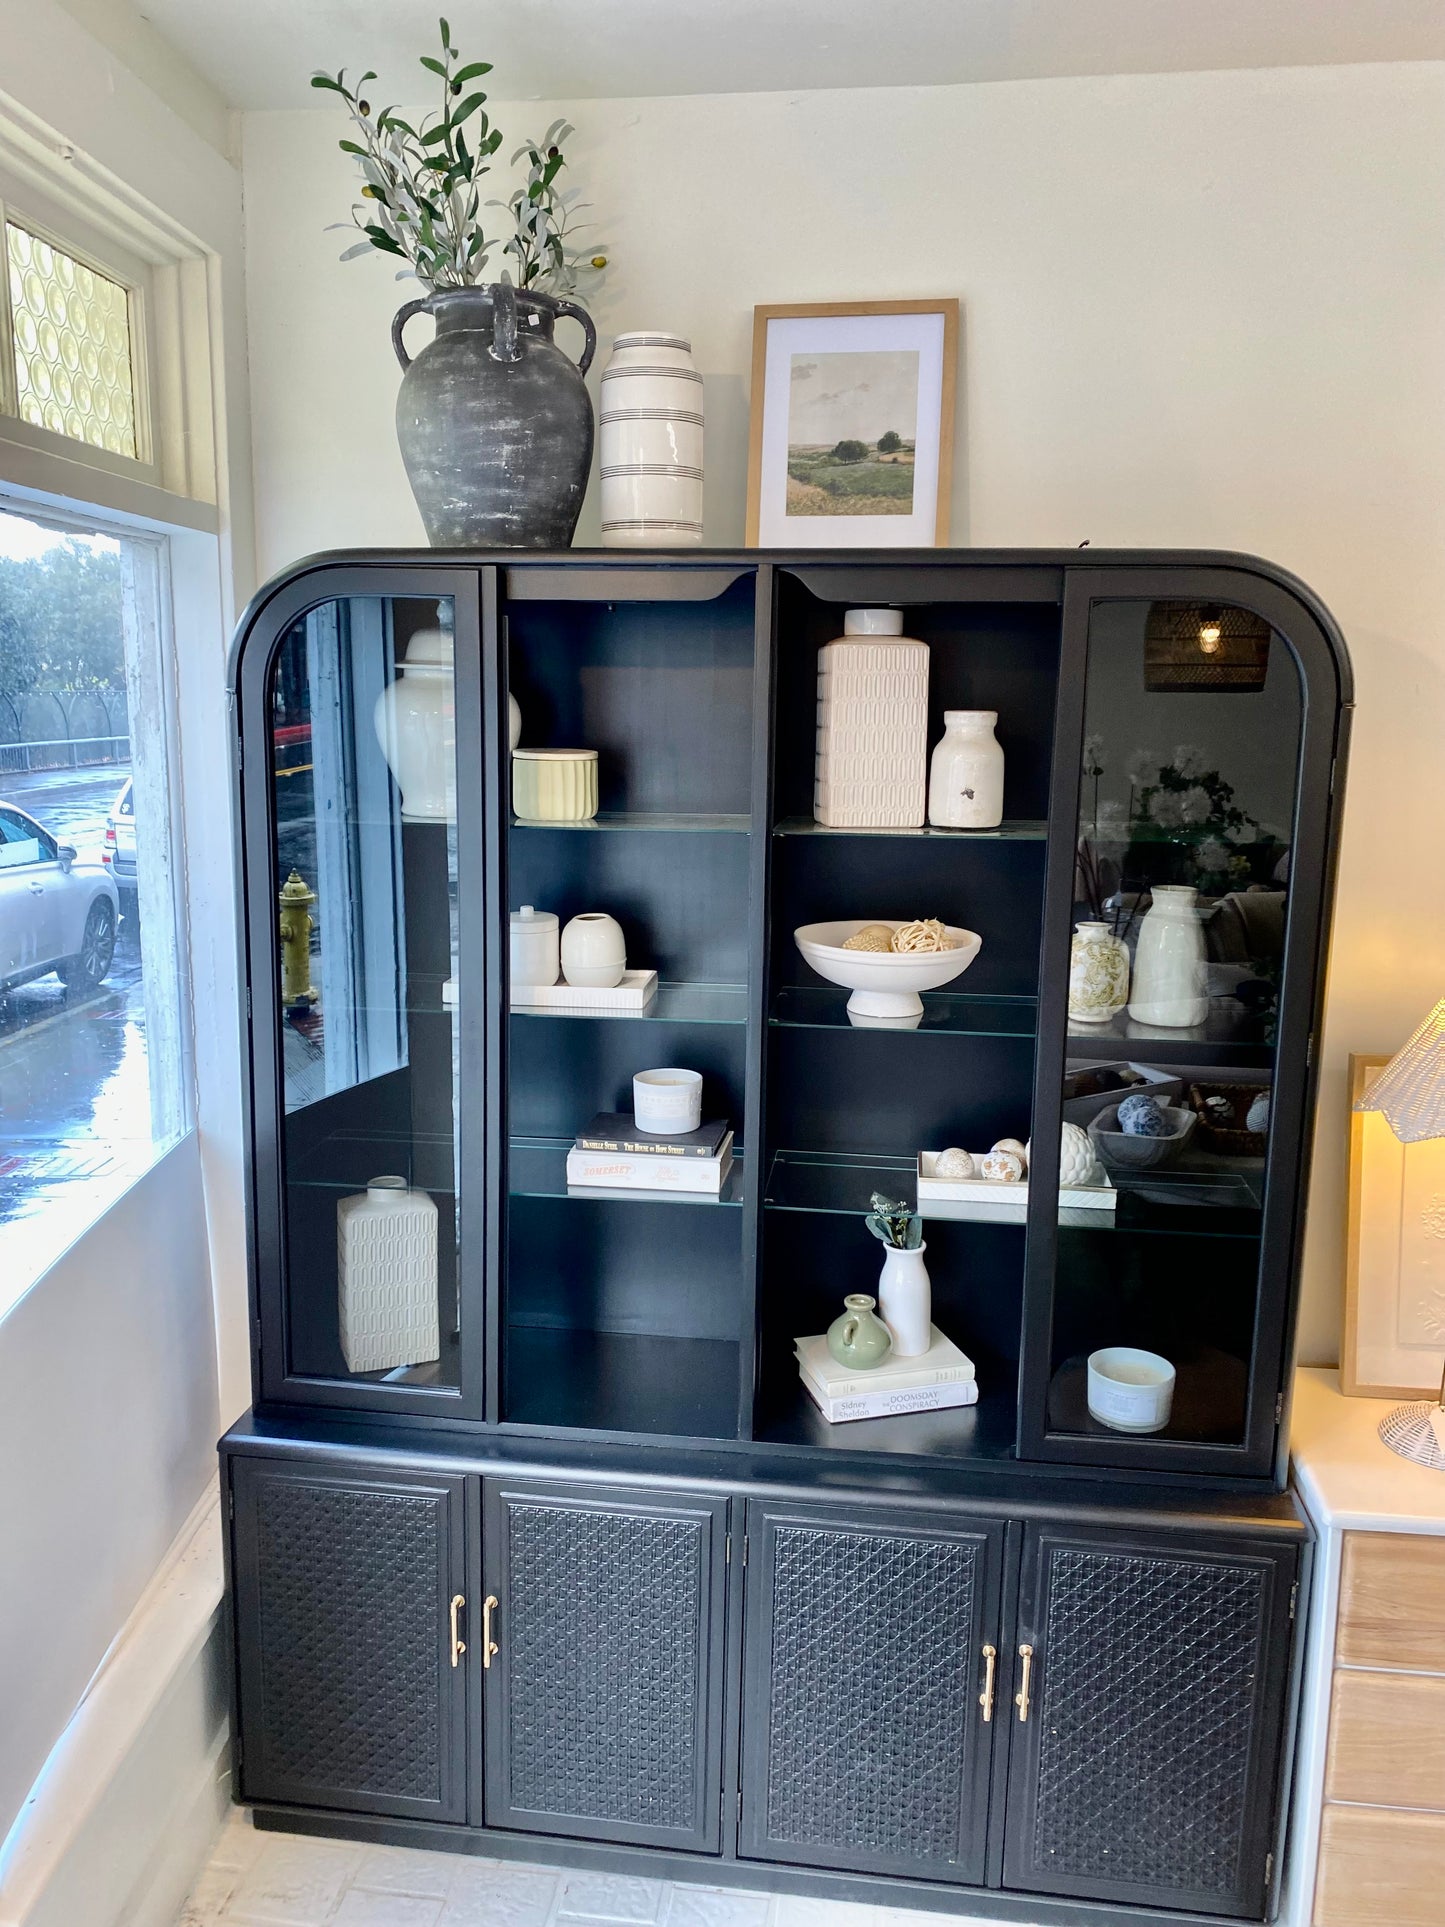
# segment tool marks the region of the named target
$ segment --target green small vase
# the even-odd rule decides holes
[[[872,1370],[883,1363],[891,1348],[891,1338],[887,1326],[876,1314],[874,1297],[863,1294],[849,1294],[844,1298],[845,1312],[829,1326],[826,1339],[830,1354],[839,1364],[858,1370]]]

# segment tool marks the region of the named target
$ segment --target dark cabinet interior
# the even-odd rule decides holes
[[[257,1413],[229,1436],[240,1790],[274,1826],[342,1814],[377,1837],[477,1842],[626,1869],[661,1850],[675,1867],[850,1899],[958,1896],[1051,1918],[1263,1919],[1277,1832],[1301,1521],[1279,1490],[1325,948],[1351,693],[1344,643],[1310,592],[1265,564],[1204,555],[891,553],[841,555],[339,556],[301,569],[257,597],[234,656],[251,1049],[251,1255]],[[813,815],[820,655],[852,609],[881,606],[928,648],[928,746],[958,708],[997,712],[1004,818],[992,829],[831,829]],[[974,1363],[977,1403],[829,1424],[800,1381],[795,1341],[825,1331],[849,1292],[877,1293],[881,1251],[862,1223],[874,1191],[915,1202],[921,1153],[1026,1141],[1028,1187],[1014,1202],[922,1199],[934,1322]],[[733,1165],[715,1196],[569,1185],[568,1152],[595,1112],[630,1110],[634,1072],[686,1066],[733,1133]],[[978,957],[905,1023],[870,1023],[805,960],[793,933],[812,921],[916,916],[978,933]],[[657,989],[641,1007],[607,1011],[512,997],[509,919],[527,905],[558,918],[606,910]],[[523,748],[596,751],[597,809],[568,821],[517,812],[510,750],[517,711]],[[1089,1358],[1118,1347],[1158,1355],[1173,1395],[1149,1429],[1090,1408]],[[1085,1209],[1070,1186],[1082,1143],[1106,1177]],[[1123,1131],[1119,1104],[1153,1094],[1149,1132]],[[1103,942],[1111,962],[1094,978],[1078,945]]]

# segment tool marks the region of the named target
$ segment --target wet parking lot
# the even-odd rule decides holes
[[[53,974],[0,994],[0,1311],[152,1158],[139,927],[124,905],[113,963],[104,983],[95,991],[70,990]],[[0,774],[0,799],[27,811],[63,842],[74,844],[81,862],[99,862],[108,814],[129,772],[122,765],[90,770]]]

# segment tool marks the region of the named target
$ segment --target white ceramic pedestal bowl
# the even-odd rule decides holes
[[[947,925],[944,930],[953,947],[945,951],[904,953],[852,951],[842,947],[847,939],[870,924],[882,924],[893,929],[901,927],[903,919],[855,918],[843,921],[816,923],[794,929],[795,942],[807,963],[824,978],[852,992],[847,1008],[852,1021],[916,1025],[924,1011],[919,993],[940,988],[962,974],[979,954],[982,939],[977,933]]]

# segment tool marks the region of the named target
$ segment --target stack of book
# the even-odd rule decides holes
[[[973,1405],[979,1397],[973,1362],[934,1325],[929,1351],[912,1357],[888,1358],[879,1366],[863,1372],[834,1360],[822,1335],[794,1340],[802,1382],[825,1419],[832,1423]]]
[[[630,1114],[599,1113],[577,1138],[567,1158],[566,1175],[569,1187],[576,1186],[718,1196],[732,1165],[733,1133],[724,1119],[707,1122],[691,1133],[663,1136],[639,1132]]]

